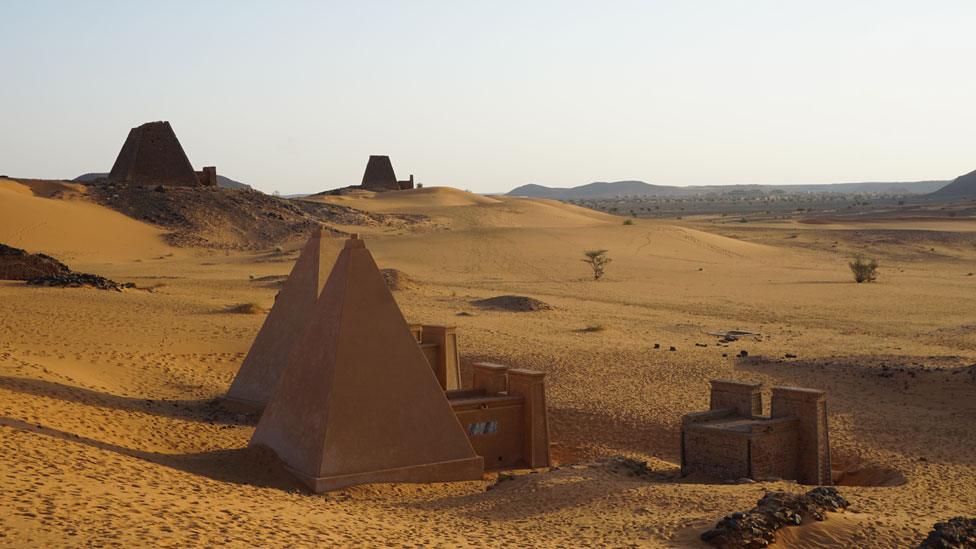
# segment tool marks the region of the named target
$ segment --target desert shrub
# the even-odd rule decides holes
[[[856,283],[870,282],[874,282],[877,277],[878,262],[874,259],[866,259],[859,256],[849,263],[849,265]]]
[[[604,274],[605,266],[613,260],[606,255],[609,250],[602,249],[600,250],[592,250],[584,252],[585,257],[582,261],[585,263],[589,264],[593,271],[594,280],[600,280]]]
[[[626,226],[633,225],[634,225],[634,221],[631,219],[627,219],[623,221],[623,225],[628,225]]]

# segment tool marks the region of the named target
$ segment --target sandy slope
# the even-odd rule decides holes
[[[35,181],[29,185],[5,179],[0,180],[0,242],[33,252],[40,251],[57,257],[73,267],[76,260],[87,262],[102,262],[146,258],[170,252],[160,238],[163,231],[91,203],[84,200],[84,186],[50,181]],[[61,200],[52,197],[61,194]]]
[[[709,226],[643,222],[624,227],[620,218],[548,201],[476,196],[444,188],[381,195],[325,198],[368,211],[421,214],[432,220],[408,229],[371,228],[365,236],[381,267],[398,267],[419,284],[396,297],[410,321],[458,324],[465,364],[484,358],[547,371],[555,455],[562,467],[501,482],[359,487],[320,497],[300,491],[265,458],[243,450],[254,426],[247,420],[221,411],[208,402],[225,390],[264,317],[223,313],[228,305],[249,301],[270,308],[276,290],[272,283],[249,279],[288,273],[293,255],[166,251],[156,230],[80,200],[47,199],[0,182],[0,213],[32,208],[35,216],[0,215],[0,242],[66,255],[68,261],[99,266],[99,274],[157,289],[124,293],[30,288],[0,282],[0,545],[180,546],[214,544],[285,546],[332,544],[368,546],[426,545],[687,546],[725,513],[750,508],[766,489],[803,490],[793,483],[717,484],[677,478],[677,427],[681,414],[707,406],[707,379],[723,376],[827,389],[835,460],[854,482],[886,485],[900,473],[909,481],[899,486],[843,486],[856,511],[782,537],[801,546],[906,546],[921,539],[934,521],[976,510],[976,460],[973,456],[976,380],[957,367],[976,362],[976,276],[976,248],[950,242],[954,256],[930,256],[890,239],[876,245],[888,257],[877,285],[849,284],[845,252],[801,244],[776,227],[758,228],[745,239],[717,235]],[[550,312],[518,313],[479,311],[469,301],[506,293],[530,295],[554,305]],[[606,247],[614,260],[602,282],[589,281],[581,252]],[[647,460],[652,474],[639,479],[598,461],[616,454]],[[765,336],[721,347],[705,332],[733,328],[757,330]],[[84,239],[69,229],[83,220],[88,226]],[[811,226],[809,239],[834,238]],[[577,331],[592,324],[605,327],[598,333]]]

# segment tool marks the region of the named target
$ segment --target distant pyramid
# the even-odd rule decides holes
[[[399,190],[400,188],[389,156],[370,155],[362,181],[362,188],[368,190],[374,191]]]
[[[199,175],[193,169],[169,122],[159,121],[144,124],[131,130],[108,176],[111,181],[142,184],[186,186],[216,185],[216,168],[207,168]],[[208,170],[213,170],[211,182]]]
[[[307,242],[255,339],[224,400],[246,409],[261,410],[267,404],[286,364],[289,356],[299,341],[312,317],[316,302],[328,275],[341,248],[341,242],[324,234],[322,229],[316,229]]]
[[[483,458],[477,456],[362,239],[352,238],[346,242],[316,304],[313,315],[249,443],[271,448],[293,474],[318,493],[355,484],[378,482],[433,482],[481,479],[484,467]]]

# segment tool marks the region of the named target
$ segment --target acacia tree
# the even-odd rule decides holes
[[[874,259],[865,259],[858,255],[849,265],[852,272],[857,283],[870,282],[874,282],[877,277],[877,270],[879,266],[878,262]]]
[[[582,259],[583,262],[589,264],[593,271],[594,280],[600,280],[604,274],[605,266],[613,260],[606,255],[608,250],[603,249],[599,250],[584,251],[585,259]]]

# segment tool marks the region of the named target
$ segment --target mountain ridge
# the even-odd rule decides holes
[[[948,181],[878,182],[865,182],[822,184],[777,185],[759,184],[717,185],[685,187],[658,185],[635,180],[626,180],[613,182],[596,182],[569,188],[548,187],[536,184],[521,185],[505,194],[509,196],[517,196],[566,200],[570,199],[607,198],[622,196],[688,196],[717,193],[782,192],[885,192],[923,195],[937,191],[947,185]]]
[[[934,198],[949,198],[976,197],[976,170],[958,177],[943,187],[928,195]]]

